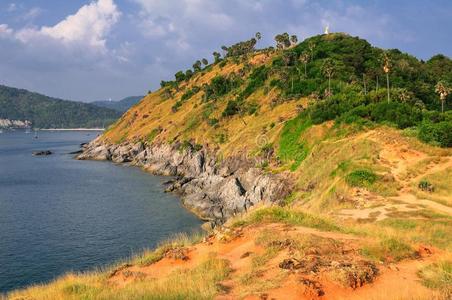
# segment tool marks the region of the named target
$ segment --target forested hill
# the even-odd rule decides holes
[[[138,139],[150,142],[192,141],[199,143],[215,144],[225,149],[240,149],[253,146],[246,144],[252,136],[259,136],[263,130],[274,148],[284,152],[282,129],[294,125],[299,136],[306,127],[334,120],[337,124],[346,124],[370,127],[380,124],[390,125],[402,129],[408,128],[423,141],[445,147],[452,147],[452,116],[451,112],[452,60],[446,56],[438,54],[427,61],[420,60],[413,56],[395,49],[386,50],[374,47],[365,40],[342,33],[335,33],[311,37],[298,44],[297,37],[285,33],[275,37],[276,47],[256,49],[260,35],[234,45],[221,47],[224,53],[214,52],[213,64],[204,59],[196,61],[190,69],[177,72],[173,81],[162,81],[160,90],[149,94],[136,106],[128,111],[105,136],[112,141],[120,141]]]
[[[24,121],[29,120],[34,128],[98,128],[105,127],[114,122],[120,115],[120,113],[111,109],[99,107],[92,104],[63,100],[50,97],[22,89],[13,88],[0,85],[0,119],[20,120]]]
[[[134,105],[138,103],[144,96],[130,96],[118,101],[111,101],[107,100],[101,101],[95,101],[90,103],[100,107],[102,107],[109,108],[117,111],[123,113],[133,106]]]

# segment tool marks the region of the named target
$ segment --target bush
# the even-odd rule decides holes
[[[226,94],[240,86],[241,82],[241,78],[233,78],[219,75],[214,77],[210,83],[210,84],[204,86],[205,98],[207,100],[216,99]]]
[[[418,185],[419,189],[421,189],[423,191],[430,192],[434,192],[434,187],[431,183],[426,180],[421,180],[419,184]]]
[[[428,121],[424,121],[419,127],[419,131],[418,135],[419,139],[427,143],[439,144],[442,147],[452,147],[452,121],[445,121],[437,123],[432,123]]]
[[[375,173],[369,170],[363,169],[359,169],[361,170],[356,170],[350,173],[346,176],[346,181],[350,186],[357,187],[368,187],[375,183],[378,177]]]
[[[222,117],[226,117],[235,115],[235,114],[239,113],[240,109],[239,108],[239,104],[238,102],[234,100],[229,100],[225,109],[222,113]]]

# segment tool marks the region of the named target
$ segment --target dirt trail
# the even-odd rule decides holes
[[[359,220],[380,221],[390,216],[391,212],[395,211],[404,212],[410,212],[427,208],[436,211],[447,214],[452,216],[452,207],[430,200],[419,198],[413,190],[413,186],[417,186],[418,182],[426,176],[440,172],[452,167],[452,156],[433,156],[419,150],[414,149],[401,137],[378,129],[369,131],[365,134],[361,134],[353,138],[357,139],[368,139],[374,142],[380,149],[378,160],[379,164],[389,170],[388,175],[389,173],[400,186],[397,196],[380,199],[379,204],[382,206],[367,208],[345,209],[339,211],[338,215],[347,218],[351,218]],[[427,165],[422,165],[424,161]]]

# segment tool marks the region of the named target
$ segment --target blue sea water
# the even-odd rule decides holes
[[[33,134],[27,134],[23,131],[7,131],[0,134],[0,294],[32,284],[47,282],[69,271],[84,271],[110,264],[134,254],[145,248],[154,247],[160,241],[178,232],[189,232],[200,229],[201,222],[182,207],[177,197],[163,192],[162,184],[165,178],[150,175],[137,168],[118,165],[107,162],[81,161],[74,160],[70,152],[78,150],[80,143],[89,141],[100,133],[79,131],[61,132],[39,132],[39,138],[35,139]],[[32,156],[32,152],[39,150],[51,150],[54,154],[49,156],[39,157]]]

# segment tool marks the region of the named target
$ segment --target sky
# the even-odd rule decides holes
[[[297,35],[300,41],[306,38],[323,32],[325,26],[329,25],[331,32],[344,32],[366,39],[374,45],[384,48],[397,48],[425,60],[440,52],[452,58],[452,1],[447,0],[288,0],[66,0],[0,0],[0,84],[26,89],[55,97],[86,102],[111,98],[116,100],[133,95],[143,95],[149,90],[157,89],[161,80],[170,80],[177,71],[189,69],[195,60],[205,58],[212,60],[212,51],[220,51],[220,47],[253,37],[258,30],[263,36],[257,47],[264,47],[274,44],[273,38],[276,34],[284,32]]]

